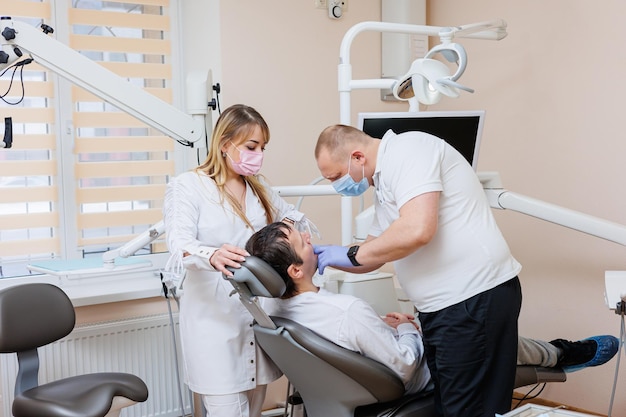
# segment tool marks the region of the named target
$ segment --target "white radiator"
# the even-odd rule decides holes
[[[137,375],[146,382],[149,392],[148,400],[123,409],[121,417],[173,417],[182,415],[179,386],[176,374],[176,361],[174,351],[180,356],[180,349],[178,333],[178,317],[175,313],[173,318],[176,328],[176,340],[178,347],[174,348],[169,314],[120,320],[76,327],[72,333],[63,339],[39,349],[40,362],[39,381],[42,383],[80,374],[99,372],[125,372]],[[0,358],[2,393],[2,417],[10,417],[17,369],[16,354],[1,354]],[[182,386],[182,398],[186,415],[191,414],[190,395],[186,387]],[[181,368],[180,382],[183,381]]]

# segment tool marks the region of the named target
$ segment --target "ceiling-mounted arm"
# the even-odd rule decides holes
[[[0,47],[4,53],[0,65],[0,70],[19,61],[23,54],[30,54],[33,60],[38,63],[150,126],[182,143],[190,145],[206,136],[205,120],[208,109],[208,94],[206,86],[194,86],[194,91],[197,87],[203,93],[194,95],[198,103],[190,103],[189,107],[196,113],[190,115],[158,98],[56,40],[45,33],[25,23],[13,20],[8,17],[1,17],[0,22]]]
[[[352,67],[350,63],[350,50],[354,40],[360,33],[368,31],[410,34],[415,34],[439,37],[443,41],[450,41],[455,38],[467,38],[489,40],[500,40],[507,36],[506,22],[500,18],[495,20],[453,27],[430,26],[383,22],[361,22],[351,27],[343,37],[340,48],[338,75],[338,83],[340,98],[340,123],[350,125],[350,92],[354,89],[392,89],[397,80],[383,78],[379,79],[357,80],[352,79]]]
[[[500,40],[507,36],[506,29],[507,25],[505,21],[501,19],[496,20],[453,27],[432,26],[370,21],[356,24],[349,29],[344,36],[340,48],[340,64],[350,64],[350,50],[354,39],[359,34],[366,31],[386,32],[424,35],[431,36],[438,36],[442,41],[447,40],[451,40],[457,37],[490,40]]]

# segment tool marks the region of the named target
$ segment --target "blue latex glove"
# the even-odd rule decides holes
[[[342,267],[353,267],[353,265],[347,256],[348,248],[343,246],[335,245],[314,245],[314,253],[318,255],[318,272],[321,276],[327,266]]]

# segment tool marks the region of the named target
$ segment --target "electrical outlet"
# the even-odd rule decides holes
[[[622,297],[626,297],[626,271],[605,271],[605,300],[609,309],[615,309],[618,302],[622,301]]]

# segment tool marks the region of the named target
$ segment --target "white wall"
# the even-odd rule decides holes
[[[429,25],[459,25],[503,17],[509,24],[509,36],[500,42],[464,41],[470,60],[462,82],[476,89],[477,93],[431,106],[431,110],[456,109],[484,109],[488,111],[478,169],[499,171],[505,186],[514,191],[620,223],[626,223],[623,157],[626,145],[621,128],[623,105],[618,101],[625,96],[626,84],[620,79],[626,65],[621,40],[625,38],[626,5],[618,0],[591,2],[583,0],[523,1],[476,0],[469,2],[438,0],[429,2]],[[340,42],[346,30],[359,21],[380,19],[380,0],[351,0],[342,20],[330,20],[324,10],[315,9],[313,0],[275,3],[249,0],[228,0],[220,3],[220,35],[203,39],[211,48],[220,39],[221,59],[222,108],[239,102],[255,106],[268,120],[272,133],[263,172],[275,186],[307,183],[319,175],[313,159],[313,147],[321,129],[338,121],[337,67]],[[604,270],[626,268],[625,249],[621,246],[508,211],[495,213],[513,251],[524,267],[520,277],[525,297],[519,326],[523,334],[550,340],[558,337],[578,339],[597,334],[619,334],[619,318],[603,304]],[[567,384],[548,384],[541,397],[606,414],[616,359],[607,365],[569,375]],[[380,35],[366,34],[354,41],[352,59],[354,78],[378,78],[380,74]],[[339,201],[334,197],[307,199],[302,207],[319,226],[325,242],[339,242]],[[404,106],[381,102],[374,90],[353,93],[353,112],[405,110]],[[612,415],[626,417],[626,397],[618,394]],[[201,14],[193,16],[195,22],[188,31],[206,31]],[[623,393],[626,377],[620,376],[617,389]]]

